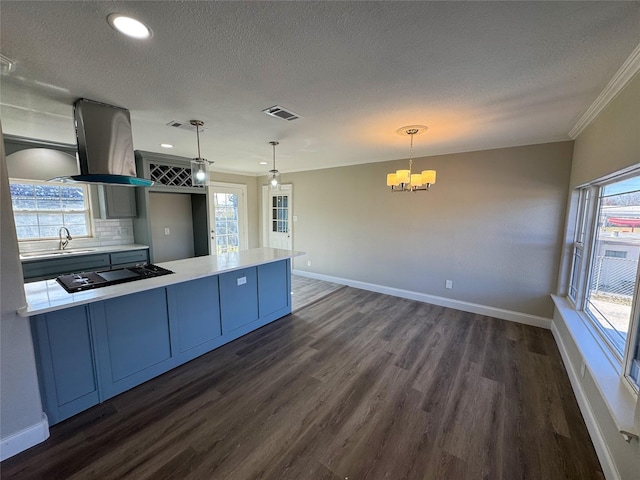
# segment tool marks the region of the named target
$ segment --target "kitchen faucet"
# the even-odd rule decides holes
[[[64,250],[72,239],[72,237],[67,227],[63,226],[59,229],[59,240],[60,238],[59,248],[60,250]],[[66,232],[64,241],[63,238],[63,231],[65,231]]]

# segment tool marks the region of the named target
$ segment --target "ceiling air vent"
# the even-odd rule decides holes
[[[189,123],[191,122],[187,121],[171,121],[167,123],[167,126],[178,128],[192,132],[194,131],[194,126]],[[203,132],[207,129],[203,127],[200,127],[199,132],[201,133]]]
[[[300,118],[300,115],[288,110],[281,106],[276,105],[267,109],[263,110],[263,112],[271,116],[277,117],[287,121],[291,121]]]

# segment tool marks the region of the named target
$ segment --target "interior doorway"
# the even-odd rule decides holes
[[[293,242],[292,213],[293,209],[292,186],[290,183],[285,185],[279,185],[278,189],[274,190],[267,186],[263,186],[263,246],[292,250],[293,246]]]
[[[247,192],[247,185],[212,182],[209,187],[209,207],[211,218],[211,230],[210,234],[211,248],[211,254],[220,254],[234,252],[248,248]]]

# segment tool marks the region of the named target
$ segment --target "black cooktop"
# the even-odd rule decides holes
[[[116,269],[92,272],[83,272],[58,276],[56,280],[67,292],[71,293],[123,283],[138,280],[175,273],[167,269],[151,264],[141,264],[134,267]]]

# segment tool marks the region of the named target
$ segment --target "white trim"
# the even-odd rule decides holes
[[[640,69],[640,43],[634,50],[604,89],[579,120],[569,133],[570,139],[576,139],[579,134],[600,114],[617,95]]]
[[[592,323],[573,308],[567,299],[556,295],[551,295],[557,311],[577,348],[582,360],[585,364],[608,410],[609,415],[619,431],[625,431],[637,434],[634,424],[634,413],[637,400],[637,395],[626,378],[622,376],[620,363],[613,355],[596,330]]]
[[[547,318],[509,310],[483,305],[427,294],[369,283],[352,280],[300,270],[292,270],[292,273],[301,276],[330,282],[394,296],[461,310],[467,312],[479,314],[514,322],[543,328],[550,329],[552,320]]]
[[[268,247],[269,242],[268,217],[268,210],[266,206],[269,200],[269,193],[267,185],[262,185],[262,210],[261,214],[262,218],[262,227],[261,231],[262,235],[261,242],[261,247]]]
[[[609,480],[620,480],[620,476],[605,439],[601,431],[586,394],[583,389],[576,371],[570,359],[564,343],[560,334],[556,326],[553,322],[551,326],[551,331],[558,347],[574,393],[595,449],[606,479]]]
[[[46,440],[49,436],[49,429],[48,418],[43,412],[41,421],[23,430],[0,440],[0,461],[3,461]]]

